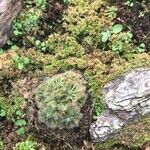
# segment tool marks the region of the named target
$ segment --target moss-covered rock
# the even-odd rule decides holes
[[[111,150],[116,148],[114,147],[124,147],[130,149],[136,149],[134,150],[141,148],[145,145],[150,142],[150,117],[149,116],[143,117],[142,117],[138,120],[133,123],[131,123],[126,127],[120,131],[120,134],[116,135],[117,136],[110,140],[97,144],[97,148],[101,150],[106,149]]]

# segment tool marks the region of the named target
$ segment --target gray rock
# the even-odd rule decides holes
[[[141,69],[136,69],[112,81],[105,86],[103,90],[103,94],[106,111],[102,113],[100,117],[97,120],[97,121],[92,124],[90,130],[91,138],[95,141],[103,141],[110,138],[116,133],[124,126],[128,124],[128,122],[134,121],[136,119],[140,116],[142,115],[146,115],[150,114],[150,68],[139,68]]]
[[[0,47],[2,47],[6,42],[10,34],[12,21],[14,20],[14,19],[20,11],[22,7],[22,0],[0,0]]]

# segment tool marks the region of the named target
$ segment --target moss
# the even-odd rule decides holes
[[[29,45],[31,45],[30,41],[27,39],[30,37],[37,36],[35,35],[39,32],[41,23],[40,20],[42,18],[43,12],[46,8],[46,0],[40,0],[42,1],[35,0],[37,1],[32,2],[29,0],[28,0],[24,2],[24,7],[22,11],[18,17],[14,22],[13,27],[12,25],[13,30],[13,34],[11,38],[11,42],[16,44],[17,45],[23,45],[27,47],[29,47]]]
[[[112,25],[113,23],[111,19],[106,16],[104,16],[104,12],[102,11],[98,12],[98,8],[99,9],[107,4],[107,2],[105,1],[99,1],[95,0],[95,1],[91,3],[89,2],[85,2],[85,3],[81,5],[78,2],[76,6],[71,6],[67,9],[65,14],[64,17],[64,21],[63,25],[66,30],[71,34],[71,36],[75,37],[84,47],[88,46],[92,46],[94,48],[102,48],[103,42],[102,44],[101,37],[101,32],[108,28],[109,29]]]
[[[4,97],[0,97],[0,108],[4,110],[6,113],[7,118],[11,118],[16,111],[22,109],[23,106],[25,101],[23,97],[17,96],[12,96],[8,98]]]
[[[49,36],[47,41],[46,42],[47,48],[49,53],[54,54],[56,55],[54,56],[61,58],[65,58],[69,56],[80,57],[85,54],[85,51],[81,45],[77,43],[77,41],[73,37],[66,35],[53,34]]]
[[[104,142],[97,144],[98,149],[102,150],[103,149],[112,149],[116,146],[118,145],[122,146],[127,147],[130,149],[137,149],[141,148],[145,145],[150,142],[150,117],[148,116],[144,117],[139,117],[141,118],[133,123],[130,123],[128,126],[121,130],[119,134],[118,134],[112,139],[105,142]]]
[[[140,54],[127,54],[122,57],[122,58],[118,55],[110,51],[102,52],[98,50],[94,50],[93,53],[84,55],[83,56],[79,58],[75,57],[68,57],[64,59],[60,59],[56,56],[55,55],[43,54],[39,52],[32,49],[29,49],[24,55],[32,58],[30,59],[33,60],[37,60],[36,62],[37,64],[41,62],[42,70],[38,70],[33,73],[32,72],[32,76],[43,76],[48,75],[52,76],[52,75],[72,69],[75,69],[83,71],[86,78],[89,84],[89,86],[93,102],[94,111],[94,115],[99,115],[103,110],[103,99],[101,90],[105,84],[124,73],[138,67],[146,66],[150,66],[150,55],[146,53]],[[35,63],[34,61],[31,63]]]
[[[96,149],[99,150],[113,150],[113,146],[119,143],[118,142],[116,139],[111,139],[111,140],[104,142],[101,143],[96,145]]]

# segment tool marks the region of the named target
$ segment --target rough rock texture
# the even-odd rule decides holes
[[[0,47],[2,47],[6,42],[9,36],[11,28],[11,25],[13,20],[17,15],[20,11],[22,7],[22,0],[0,0]]]
[[[90,129],[91,137],[94,141],[103,141],[109,138],[117,132],[121,127],[125,125],[129,122],[134,120],[140,116],[142,115],[146,115],[150,114],[150,68],[143,68],[139,69],[136,69],[123,76],[120,77],[115,80],[112,81],[105,86],[103,90],[103,93],[105,105],[106,108],[102,115],[98,118],[96,122],[92,124]]]

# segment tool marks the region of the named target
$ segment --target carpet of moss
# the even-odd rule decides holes
[[[102,40],[102,32],[112,32],[112,27],[116,24],[114,21],[115,16],[111,17],[108,13],[111,6],[109,1],[101,0],[85,1],[87,0],[75,0],[66,4],[61,4],[67,7],[62,15],[62,21],[60,26],[54,33],[53,28],[53,24],[45,22],[42,22],[47,6],[45,1],[43,0],[41,5],[37,2],[31,7],[30,3],[26,3],[31,0],[26,0],[23,11],[13,24],[13,34],[10,40],[2,49],[4,52],[0,57],[0,62],[2,65],[2,69],[0,69],[0,78],[9,77],[18,80],[28,74],[32,78],[37,78],[50,76],[70,70],[80,70],[84,76],[88,83],[89,89],[91,96],[93,111],[93,118],[96,118],[104,110],[103,103],[103,99],[101,91],[104,85],[111,80],[135,68],[142,67],[150,67],[150,57],[149,53],[139,51],[138,50],[140,44],[135,43],[135,39],[133,38],[127,42],[124,42],[123,37],[127,37],[127,33],[133,33],[126,25],[123,25],[123,31],[117,34],[112,34],[109,40],[105,44]],[[142,146],[150,141],[150,117],[145,118],[141,117],[140,121],[132,124],[126,128],[115,138],[104,143],[97,144],[97,149],[110,149],[116,145],[123,145],[129,148],[141,148]],[[10,117],[22,105],[24,100],[22,96],[13,93],[7,98],[0,96],[0,107],[6,111]],[[18,70],[13,59],[16,55],[23,57],[27,57],[31,62],[21,70]],[[121,51],[113,51],[112,48],[115,44],[121,43],[122,45]],[[48,36],[44,31],[45,28],[50,31]],[[118,12],[115,10],[114,14]]]

